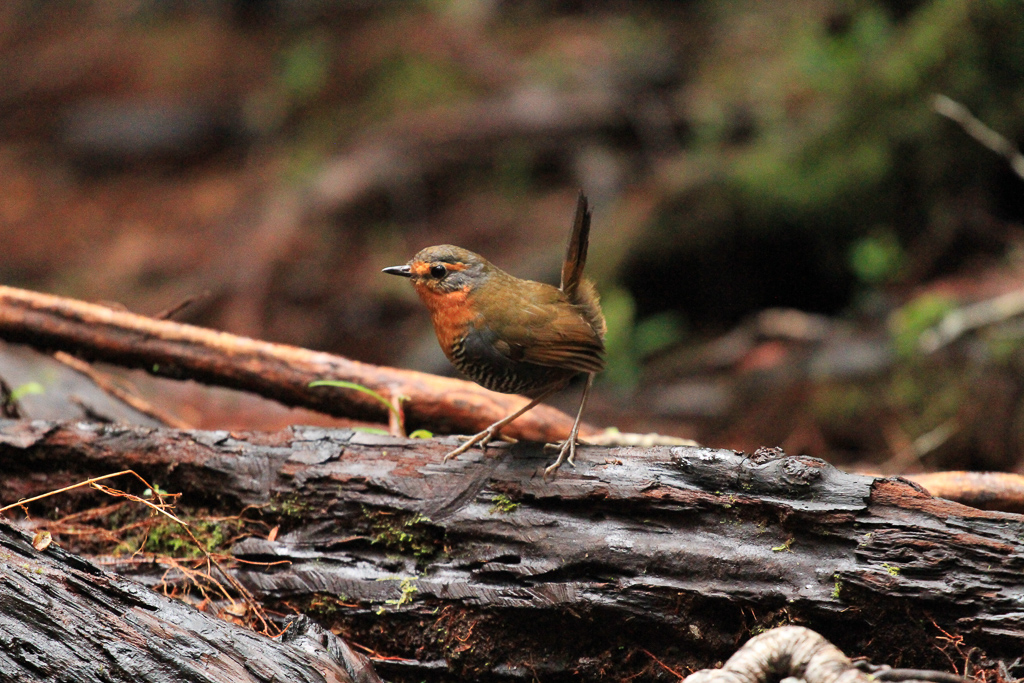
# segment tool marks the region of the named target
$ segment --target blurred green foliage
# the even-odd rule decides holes
[[[859,280],[868,285],[876,286],[885,284],[895,280],[906,260],[905,252],[891,231],[883,231],[865,236],[854,241],[849,256],[850,266]]]
[[[679,314],[673,311],[666,311],[643,318],[637,322],[634,331],[634,347],[637,355],[641,358],[647,358],[676,344],[683,338],[685,329]]]
[[[961,96],[977,78],[980,64],[961,58],[972,56],[976,34],[971,30],[970,3],[963,0],[940,0],[922,4],[899,24],[881,3],[861,3],[854,8],[836,10],[841,16],[823,18],[809,13],[806,17],[788,16],[764,57],[765,63],[747,70],[741,87],[719,89],[726,97],[713,108],[720,113],[743,107],[753,119],[751,143],[738,151],[728,178],[752,207],[762,212],[839,210],[845,214],[867,208],[850,202],[850,198],[894,190],[881,185],[894,170],[898,145],[934,134],[942,123],[929,109],[930,94],[937,88]],[[705,135],[702,139],[724,145],[728,129],[719,118],[708,123],[721,131],[716,138]],[[979,14],[990,12],[979,5]]]
[[[304,36],[284,49],[280,56],[281,64],[279,74],[281,85],[289,98],[299,104],[305,103],[320,95],[328,81],[333,53],[332,44],[325,35],[317,33]]]
[[[625,289],[617,288],[603,293],[601,305],[608,326],[605,340],[607,367],[601,378],[626,393],[634,389],[639,379],[640,371],[639,360],[634,347],[634,327],[635,303],[631,295]]]
[[[932,293],[926,293],[912,300],[894,312],[890,319],[890,329],[895,349],[898,355],[906,360],[921,354],[919,343],[922,333],[937,324],[951,311],[955,308],[955,302],[946,296]]]
[[[368,101],[375,116],[382,117],[402,112],[415,111],[435,106],[455,104],[475,93],[472,83],[465,72],[456,65],[414,53],[398,53],[384,60],[375,70],[371,78],[373,85],[368,95]]]
[[[503,194],[511,200],[521,199],[531,188],[531,180],[532,168],[536,158],[536,153],[530,146],[523,144],[510,144],[505,146],[497,152],[495,164],[496,185]]]
[[[872,434],[864,425],[875,425],[879,431],[896,426],[911,441],[936,430],[954,424],[971,398],[971,386],[976,377],[957,368],[944,367],[941,363],[914,362],[898,365],[886,376],[869,380],[821,382],[815,385],[808,404],[816,421],[827,433],[853,435],[854,439],[868,443],[877,438],[874,448],[887,449],[883,434]]]
[[[695,73],[691,108],[694,116],[693,151],[722,162],[710,180],[695,181],[688,167],[680,167],[675,194],[685,196],[700,187],[703,196],[716,193],[732,206],[722,216],[722,230],[800,231],[819,253],[847,251],[836,259],[867,285],[883,285],[904,275],[900,244],[927,232],[940,232],[961,222],[965,204],[954,200],[990,183],[1001,161],[931,109],[932,95],[940,92],[966,104],[980,118],[1013,139],[1024,113],[1024,14],[1018,4],[997,1],[933,0],[906,5],[870,0],[803,7],[782,3],[704,3],[722,37]],[[676,221],[679,234],[699,234],[707,228]]]
[[[904,416],[905,427],[910,434],[915,437],[933,429],[956,415],[969,395],[969,387],[974,378],[960,368],[945,367],[938,364],[911,364],[898,365],[887,384],[887,404]]]
[[[645,359],[681,341],[684,335],[684,326],[676,312],[667,311],[652,315],[637,321],[635,300],[624,288],[616,288],[603,294],[602,307],[607,323],[606,346],[608,366],[601,378],[623,393],[628,393],[635,389],[640,379],[642,364]]]

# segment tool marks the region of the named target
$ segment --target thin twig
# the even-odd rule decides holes
[[[269,562],[265,562],[243,559],[231,556],[231,559],[235,562],[242,564],[266,567],[270,567],[284,564],[285,565],[290,565],[294,562],[291,560],[281,560]]]
[[[919,338],[918,346],[925,354],[937,351],[968,332],[999,323],[1024,313],[1024,289],[1017,289],[990,299],[971,304],[951,311],[945,315],[937,325],[924,331]]]
[[[208,289],[202,292],[188,297],[179,303],[164,310],[152,316],[154,318],[164,320],[168,320],[172,318],[178,313],[199,301],[209,298],[212,294]]]
[[[373,659],[383,661],[415,662],[417,660],[393,656],[384,655],[368,647],[349,640],[348,639],[348,644],[369,654]]]
[[[966,133],[987,148],[1006,158],[1017,175],[1024,179],[1024,157],[1014,144],[1005,137],[992,129],[974,116],[966,106],[942,94],[936,94],[933,98],[933,107],[936,112],[952,120],[960,125]]]
[[[232,605],[238,604],[225,586],[211,575],[208,568],[205,572],[188,567],[181,561],[176,558],[165,556],[161,556],[158,561],[168,567],[161,578],[164,594],[170,597],[175,597],[166,590],[172,585],[168,577],[172,569],[177,571],[193,586],[199,591],[204,600],[211,600],[215,598],[210,595],[200,579],[207,581]]]
[[[681,681],[687,677],[685,675],[670,667],[646,649],[640,649],[656,663],[668,672],[677,677]]]
[[[155,406],[125,387],[121,386],[108,375],[97,370],[90,364],[72,355],[62,351],[57,351],[52,355],[56,360],[85,376],[103,391],[136,410],[170,427],[189,430],[194,428],[191,424]]]
[[[251,593],[232,575],[222,566],[215,556],[204,547],[194,535],[190,529],[185,528],[186,532],[206,558],[208,562],[217,567],[221,574],[239,594],[254,616],[260,621],[264,633],[269,633],[270,627],[267,616],[262,607]],[[233,604],[234,599],[229,598]]]
[[[220,562],[195,536],[187,523],[167,511],[162,495],[139,474],[129,469],[96,477],[65,487],[16,502],[0,509],[0,513],[33,502],[84,486],[91,486],[113,497],[122,497],[146,505],[179,524],[204,556],[208,568],[205,577],[234,605],[235,600],[219,581],[212,576],[209,567],[215,567],[240,596],[253,615],[259,620],[264,633],[270,633],[270,624],[262,607],[251,593],[233,576],[226,570]],[[131,494],[98,483],[98,482],[127,474],[132,474],[147,487],[160,502],[156,504]],[[205,590],[191,577],[197,574],[194,570],[188,569],[172,558],[162,558],[171,564],[186,577],[191,579],[205,596]]]
[[[105,486],[97,483],[92,483],[91,486],[113,497],[123,497],[133,501],[141,503],[149,507],[166,516],[184,527],[188,527],[188,524],[171,513],[164,509],[164,504],[158,505],[132,494]],[[148,487],[157,495],[152,487]]]
[[[901,474],[911,465],[918,462],[927,455],[943,445],[959,431],[959,425],[957,420],[951,419],[924,433],[911,440],[895,422],[885,425],[883,432],[894,454],[879,467],[879,471],[886,473]]]
[[[149,488],[155,491],[144,479],[133,470],[129,469],[92,478],[75,484],[22,500],[4,507],[0,508],[0,512],[25,505],[57,494],[85,486],[90,486],[97,482],[108,479],[127,474],[133,474]],[[147,504],[156,509],[169,516],[176,521],[180,521],[159,508],[147,502]]]
[[[389,402],[390,409],[389,414],[388,430],[390,435],[402,438],[406,438],[406,432],[402,402],[408,400],[408,397],[399,394],[392,396]]]
[[[872,672],[874,678],[881,681],[930,681],[934,683],[966,683],[965,678],[958,675],[945,672],[930,670],[908,669],[894,669],[884,668],[879,670]]]

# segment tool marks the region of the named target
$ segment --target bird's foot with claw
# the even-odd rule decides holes
[[[470,437],[459,437],[467,439],[464,443],[444,456],[443,463],[467,451],[475,445],[479,445],[480,449],[486,453],[486,447],[493,439],[498,438],[514,443],[515,440],[500,434],[500,427],[496,428],[493,426]]]
[[[550,446],[553,451],[555,447],[559,447],[559,455],[555,462],[544,470],[544,478],[546,479],[553,474],[566,462],[575,469],[575,455],[577,443],[576,439],[569,438],[561,444],[547,444],[545,447],[546,451]]]

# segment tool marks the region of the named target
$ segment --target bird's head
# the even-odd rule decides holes
[[[415,289],[424,300],[455,293],[467,293],[486,280],[493,267],[487,260],[477,254],[452,245],[439,245],[425,248],[416,254],[406,265],[384,268],[382,272],[389,274],[410,278]]]

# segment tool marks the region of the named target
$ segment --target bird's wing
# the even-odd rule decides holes
[[[496,350],[512,360],[584,372],[598,372],[604,369],[604,345],[599,335],[581,314],[577,307],[564,300],[545,304],[527,303],[520,305],[514,322],[510,322],[495,330],[496,336],[494,344]]]

